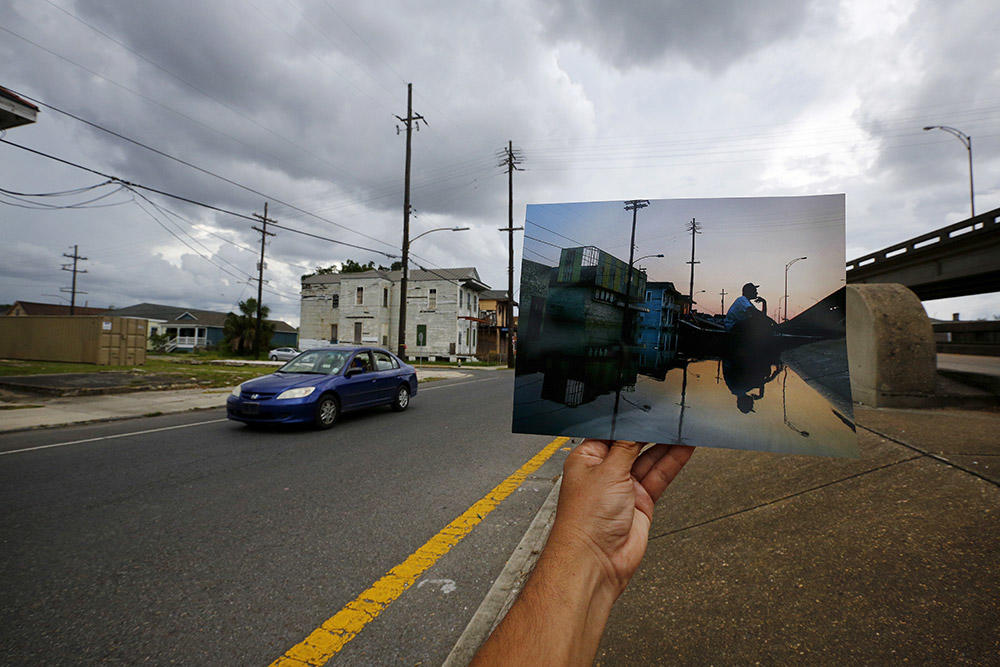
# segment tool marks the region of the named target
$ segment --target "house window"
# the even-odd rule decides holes
[[[437,298],[436,289],[431,288],[428,292],[428,309],[432,310],[436,309],[437,302]]]
[[[339,294],[335,294],[331,296],[331,308],[336,310],[339,306]]]
[[[427,328],[425,324],[417,325],[416,332],[416,346],[426,346]]]
[[[458,345],[461,346],[463,338],[462,333],[460,330],[458,333]]]
[[[384,307],[388,307],[389,303],[389,292],[388,288],[383,288],[383,299],[382,306]]]
[[[357,287],[356,292],[356,305],[363,305],[363,301],[364,289],[363,287]]]
[[[477,343],[477,330],[473,328],[472,333],[472,346],[475,347]]]

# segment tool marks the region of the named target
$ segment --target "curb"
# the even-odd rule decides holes
[[[91,419],[59,423],[41,424],[5,430],[0,429],[0,437],[9,434],[38,430],[61,428],[83,425],[89,425],[143,418],[147,418],[151,416],[166,416],[191,412],[213,410],[226,407],[222,406],[202,407],[192,407],[183,409],[163,411],[155,411],[159,414],[152,415],[151,413],[131,415],[104,417],[99,417]]]
[[[137,386],[123,385],[107,387],[51,387],[39,385],[25,384],[14,382],[0,381],[0,388],[38,395],[56,397],[94,396],[142,392],[147,391],[170,391],[174,390],[212,388],[206,385],[189,382],[174,383],[170,384]]]
[[[562,478],[561,475],[544,502],[521,540],[441,667],[465,667],[472,659],[482,643],[486,640],[513,604],[531,571],[547,538],[553,522]]]

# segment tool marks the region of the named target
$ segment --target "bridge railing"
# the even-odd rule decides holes
[[[936,248],[946,244],[967,240],[967,234],[977,235],[995,230],[999,227],[1000,207],[965,220],[901,242],[847,262],[846,267],[848,273],[875,263],[895,259],[932,246]]]

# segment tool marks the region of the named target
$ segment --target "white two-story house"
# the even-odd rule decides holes
[[[300,339],[379,345],[393,351],[397,351],[400,271],[369,270],[364,272],[314,275],[302,278]],[[481,281],[475,267],[410,271],[408,278],[406,344],[406,357],[410,359],[433,357],[454,358],[474,358],[477,346],[480,294],[490,288]]]

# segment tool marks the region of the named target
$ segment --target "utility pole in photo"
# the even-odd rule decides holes
[[[509,141],[498,166],[506,167],[508,175],[508,226],[498,230],[508,232],[509,249],[507,305],[505,318],[508,331],[507,342],[507,368],[514,368],[514,358],[513,335],[514,331],[513,320],[514,239],[513,232],[525,228],[513,226],[513,172],[519,170],[518,166],[522,160],[521,156],[512,149],[512,141]]]
[[[720,293],[722,298],[721,303],[721,308],[720,313],[724,316],[726,315],[725,306],[725,297],[727,293],[724,287]]]
[[[637,211],[642,208],[649,206],[649,200],[626,200],[624,209],[632,212],[632,221],[629,260],[627,271],[625,305],[625,310],[623,316],[623,336],[628,342],[631,329],[631,290],[635,244],[635,235],[637,216]]]
[[[689,298],[693,309],[693,295],[694,293],[693,288],[695,268],[695,264],[701,263],[699,261],[695,261],[695,234],[702,234],[700,226],[693,217],[686,230],[691,232],[691,260],[687,263],[691,264],[689,290]]]
[[[75,299],[77,292],[77,273],[87,273],[87,270],[77,269],[77,263],[80,259],[85,261],[89,258],[78,255],[78,245],[73,245],[73,255],[63,253],[63,256],[73,260],[72,267],[68,264],[62,265],[61,270],[72,272],[72,282],[70,288],[60,288],[60,292],[67,292],[71,293],[70,310],[70,316],[75,315]],[[79,294],[86,294],[86,292],[80,291]]]
[[[406,142],[405,155],[402,254],[402,271],[400,283],[400,299],[397,348],[397,354],[400,358],[405,359],[405,348],[408,272],[409,248],[410,185],[411,155],[411,138],[414,124],[419,132],[419,121],[423,121],[427,125],[426,119],[420,114],[414,115],[412,109],[412,83],[407,83],[407,114],[405,118],[396,115],[395,117],[405,125]],[[401,132],[398,124],[396,130],[397,135]]]
[[[255,331],[253,351],[255,360],[259,358],[260,350],[260,341],[262,334],[262,296],[263,274],[265,266],[264,255],[265,257],[265,244],[267,236],[275,236],[275,234],[266,230],[267,223],[277,221],[268,218],[268,202],[265,203],[263,216],[256,213],[252,214],[257,218],[261,220],[262,224],[261,228],[254,226],[252,229],[261,233],[260,259],[258,265],[258,288]]]

